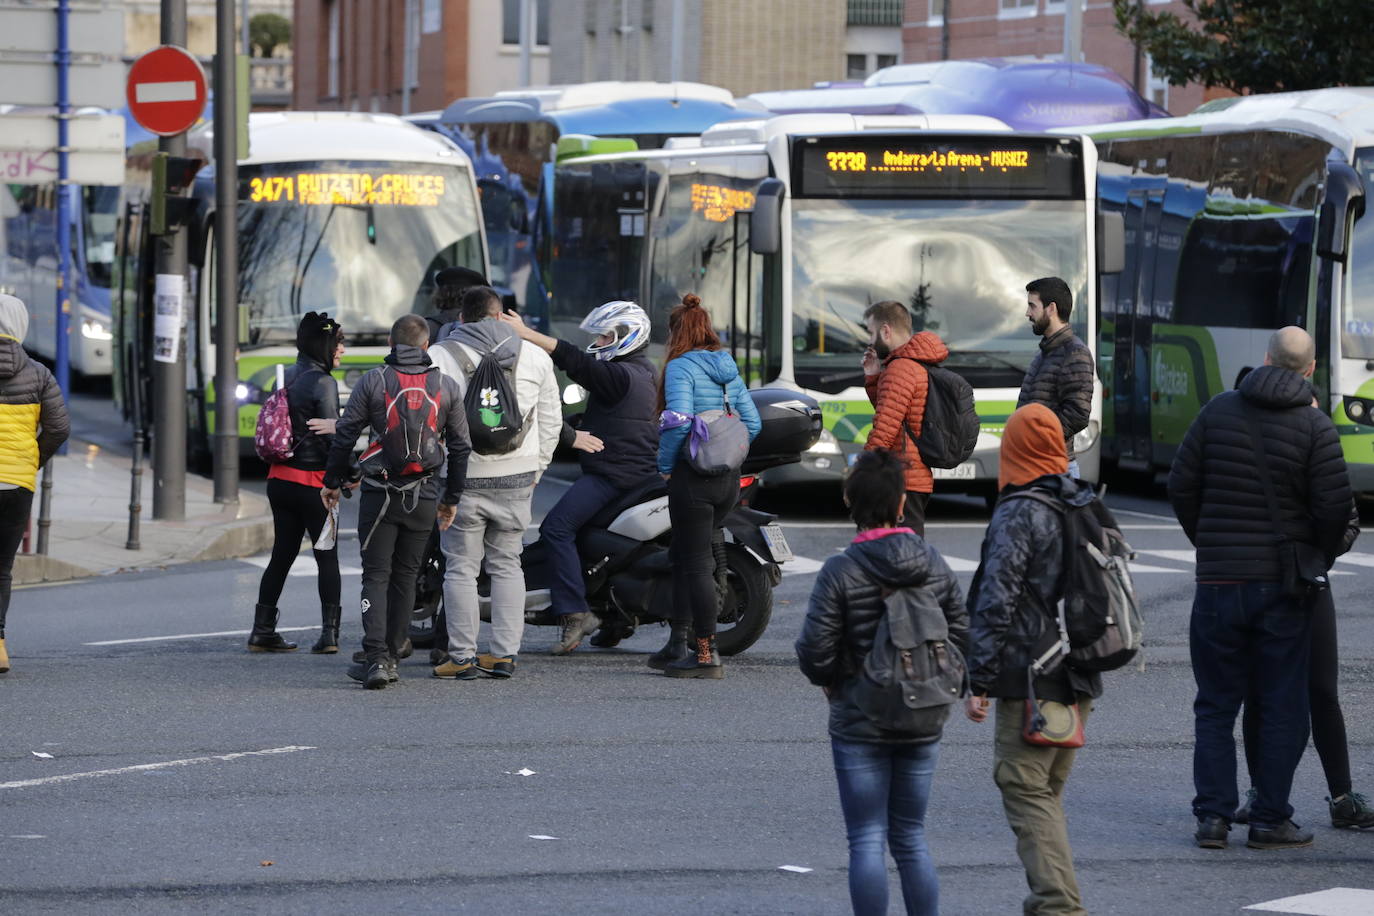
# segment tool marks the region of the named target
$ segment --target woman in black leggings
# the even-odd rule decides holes
[[[1318,753],[1330,792],[1328,801],[1333,827],[1374,828],[1374,811],[1366,797],[1353,791],[1346,730],[1338,693],[1338,645],[1334,603],[1331,591],[1326,588],[1315,598],[1311,607],[1311,644],[1309,690],[1312,741]],[[1254,704],[1246,703],[1243,717],[1243,733],[1248,768],[1253,775],[1257,767],[1255,756],[1259,743],[1259,717]],[[1235,821],[1246,824],[1254,790],[1250,789],[1245,805],[1236,813]]]
[[[306,313],[297,331],[298,359],[285,374],[292,429],[293,455],[288,461],[272,465],[268,473],[267,493],[274,519],[274,544],[270,561],[262,576],[253,628],[248,643],[251,652],[290,652],[298,646],[283,639],[275,630],[279,615],[277,605],[290,569],[299,552],[302,538],[307,533],[316,544],[330,517],[319,496],[332,435],[311,432],[309,420],[335,421],[339,415],[338,386],[330,371],[337,366],[344,351],[342,329],[327,313]],[[313,550],[318,570],[318,584],[322,621],[322,633],[311,651],[317,653],[337,653],[341,611],[341,588],[337,544],[326,550]]]

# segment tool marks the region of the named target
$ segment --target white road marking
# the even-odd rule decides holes
[[[1374,567],[1374,555],[1363,553],[1348,553],[1336,559],[1338,563],[1344,563],[1364,567]]]
[[[823,562],[800,556],[794,556],[792,560],[786,561],[780,565],[782,575],[814,574],[822,568]]]
[[[1191,565],[1195,563],[1195,551],[1191,550],[1169,549],[1142,549],[1135,551],[1139,554],[1161,558]]]
[[[1338,887],[1317,892],[1277,899],[1244,907],[1245,909],[1315,916],[1366,916],[1374,911],[1374,890]]]
[[[150,82],[135,84],[136,102],[141,103],[184,102],[192,102],[196,100],[197,84],[192,80],[179,81]]]
[[[1173,527],[1178,528],[1176,519],[1171,516],[1126,509],[1124,508],[1112,508],[1111,510],[1114,514],[1121,515],[1126,515],[1166,522],[1173,522]]]
[[[235,752],[228,754],[207,756],[70,774],[0,783],[0,790],[23,788],[69,782],[91,778],[137,772],[144,772],[174,767],[233,760],[250,757],[274,755],[318,749],[312,746],[285,746],[281,747],[252,751]]]
[[[306,553],[298,554],[297,559],[288,573],[289,577],[317,576],[317,570],[313,560],[302,563],[298,561]],[[270,563],[270,557],[256,556],[252,557],[241,558],[242,562],[264,570]],[[340,575],[362,575],[361,567],[340,565]]]
[[[87,646],[104,646],[206,638],[233,636],[248,636],[252,630],[235,630],[190,634],[180,634],[100,641],[83,643]],[[320,624],[308,626],[286,627],[277,627],[276,632],[280,633],[320,629]]]

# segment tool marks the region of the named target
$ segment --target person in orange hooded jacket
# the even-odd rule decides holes
[[[937,364],[948,357],[950,351],[934,332],[924,331],[913,334],[911,315],[902,303],[888,299],[869,306],[863,316],[870,335],[869,346],[862,357],[866,389],[875,411],[872,426],[865,445],[865,450],[884,449],[898,454],[906,464],[905,483],[907,494],[904,525],[924,536],[925,509],[933,489],[933,475],[920,456],[914,440],[921,434],[929,383],[925,364]]]

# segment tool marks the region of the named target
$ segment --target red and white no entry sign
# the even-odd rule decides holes
[[[183,47],[163,45],[140,56],[131,66],[126,87],[126,98],[131,114],[139,125],[160,136],[172,136],[184,132],[195,124],[203,112],[207,98],[207,83],[205,74],[199,62]]]

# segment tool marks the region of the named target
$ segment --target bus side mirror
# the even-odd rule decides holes
[[[1100,274],[1120,273],[1125,267],[1125,244],[1124,215],[1118,211],[1099,211],[1097,215],[1096,229],[1097,267]]]
[[[764,255],[776,254],[781,248],[781,211],[785,193],[785,185],[778,178],[766,178],[760,184],[756,193],[755,205],[749,216],[749,245],[752,253]]]
[[[1348,255],[1349,243],[1349,227],[1353,219],[1359,219],[1365,211],[1365,192],[1358,174],[1348,163],[1334,161],[1328,163],[1328,169],[1325,198],[1321,206],[1319,219],[1317,252],[1319,256],[1344,263]]]

